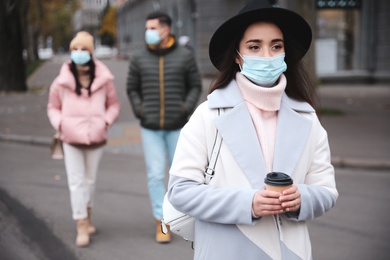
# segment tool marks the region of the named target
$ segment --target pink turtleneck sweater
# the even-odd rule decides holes
[[[286,87],[286,77],[282,74],[277,85],[269,88],[259,86],[253,83],[240,73],[236,73],[236,81],[238,85],[249,110],[253,122],[256,130],[263,154],[268,173],[272,171],[272,164],[273,160],[277,123],[278,110],[280,109],[282,95]]]

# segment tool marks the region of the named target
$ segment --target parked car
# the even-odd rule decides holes
[[[39,48],[38,51],[38,55],[39,59],[44,60],[48,60],[52,58],[53,58],[54,54],[52,49],[50,48]]]
[[[115,57],[116,53],[115,54],[115,49],[108,46],[101,45],[96,47],[94,53],[94,57],[98,59],[111,59],[111,58]]]

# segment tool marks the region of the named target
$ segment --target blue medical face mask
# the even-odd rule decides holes
[[[147,29],[145,33],[145,40],[147,44],[157,46],[161,41],[162,40],[159,34],[159,31],[154,29]]]
[[[241,56],[241,55],[237,50],[237,52],[244,61],[243,66],[240,65],[241,73],[247,77],[250,80],[256,84],[263,87],[269,87],[273,86],[275,82],[279,79],[280,75],[287,69],[287,65],[284,60],[285,52],[280,54],[269,58],[267,57],[249,56],[245,55]]]
[[[91,56],[89,52],[84,50],[72,50],[71,53],[70,57],[73,62],[78,65],[83,65],[87,63],[91,60]]]

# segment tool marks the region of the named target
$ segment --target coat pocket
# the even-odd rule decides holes
[[[97,116],[90,118],[89,133],[89,137],[91,145],[92,144],[104,142],[107,138],[107,124],[103,117]]]

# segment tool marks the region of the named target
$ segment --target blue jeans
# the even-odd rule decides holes
[[[165,177],[167,169],[171,165],[181,129],[175,130],[152,130],[144,128],[141,128],[142,139],[144,155],[146,166],[147,178],[149,194],[153,215],[158,220],[162,220],[162,204],[166,192],[165,181]],[[167,165],[167,158],[169,161],[169,165]]]

